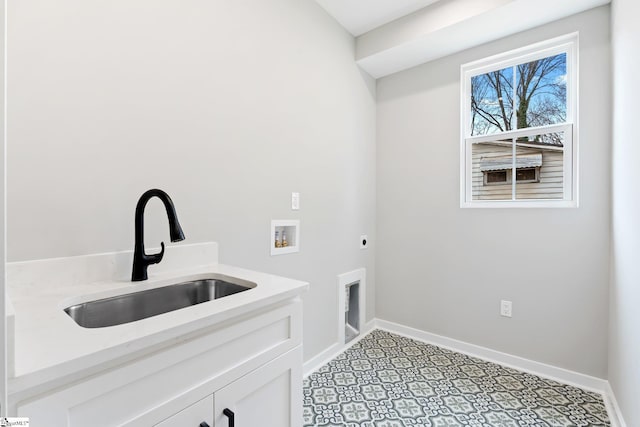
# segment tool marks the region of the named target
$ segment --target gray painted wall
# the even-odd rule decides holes
[[[157,186],[171,194],[188,242],[219,241],[221,262],[311,281],[311,291],[305,295],[304,357],[309,358],[337,341],[336,275],[361,267],[368,268],[368,318],[374,316],[374,248],[359,250],[359,235],[367,233],[375,243],[375,81],[360,72],[354,62],[354,40],[312,0],[171,1],[135,0],[93,1],[73,0],[12,1],[9,6],[8,259],[13,261],[133,249],[133,219],[136,200],[146,190]],[[301,253],[274,257],[269,256],[270,219],[301,219]],[[155,247],[169,236],[161,203],[153,199],[147,207],[147,244]],[[301,211],[290,211],[290,192],[301,192]]]
[[[637,259],[640,252],[640,180],[637,173],[637,162],[640,157],[640,147],[638,143],[638,127],[640,83],[637,76],[640,65],[640,29],[636,18],[640,15],[640,4],[632,0],[615,0],[612,7],[613,77],[614,86],[613,120],[613,153],[612,274],[610,302],[609,380],[628,427],[640,425],[640,408],[637,403],[640,391],[640,264]]]
[[[3,59],[3,65],[0,71],[0,93],[0,100],[2,100],[2,105],[0,105],[0,147],[3,147],[0,151],[0,196],[2,201],[0,211],[0,347],[0,416],[7,416],[7,376],[6,313],[6,302],[7,294],[5,286],[6,280],[6,274],[5,270],[6,262],[6,201],[5,197],[6,191],[5,144],[5,73],[5,35],[6,37],[5,18],[6,3],[4,0],[0,2],[0,55]]]
[[[607,344],[610,219],[610,63],[609,6],[599,8],[454,55],[378,80],[377,198],[376,317],[542,362],[603,378],[607,375]],[[460,102],[460,66],[464,63],[574,31],[580,31],[579,157],[580,161],[580,207],[576,209],[463,209],[459,208]],[[513,300],[513,319],[499,317],[500,299]]]

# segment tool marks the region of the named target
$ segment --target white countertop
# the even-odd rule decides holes
[[[14,341],[13,345],[15,365],[9,381],[9,393],[17,393],[42,384],[54,385],[80,372],[89,373],[103,369],[106,364],[143,350],[177,340],[182,336],[250,312],[265,306],[297,296],[308,288],[308,283],[217,263],[217,245],[213,243],[197,245],[185,245],[178,250],[166,250],[165,259],[174,256],[174,260],[162,269],[149,268],[149,281],[131,282],[125,275],[130,274],[130,267],[124,268],[131,252],[20,263],[8,264],[9,294],[15,315]],[[225,275],[256,283],[255,288],[222,298],[125,324],[101,328],[82,328],[64,312],[64,308],[79,303],[168,285],[172,283],[209,277],[213,275]],[[110,259],[111,271],[97,273],[91,264],[102,265]],[[185,268],[176,268],[181,261],[189,258],[191,265]],[[116,276],[105,280],[91,280],[101,275]]]

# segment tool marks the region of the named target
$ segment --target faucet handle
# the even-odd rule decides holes
[[[153,254],[144,254],[145,260],[146,260],[148,264],[155,264],[159,263],[162,259],[164,254],[165,249],[164,242],[161,242],[161,250],[159,253]]]

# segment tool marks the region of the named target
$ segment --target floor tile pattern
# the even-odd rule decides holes
[[[600,395],[417,341],[376,329],[349,349],[304,380],[304,426],[335,426],[398,427],[413,426],[446,427],[468,426],[479,427],[527,427],[610,426],[603,400]]]

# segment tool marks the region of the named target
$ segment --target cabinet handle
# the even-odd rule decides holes
[[[200,423],[199,427],[210,427],[208,423],[207,422],[204,422]]]
[[[229,418],[228,427],[235,427],[234,425],[235,423],[235,419],[234,421],[235,416],[234,412],[227,408],[226,407],[223,411],[223,414]]]

